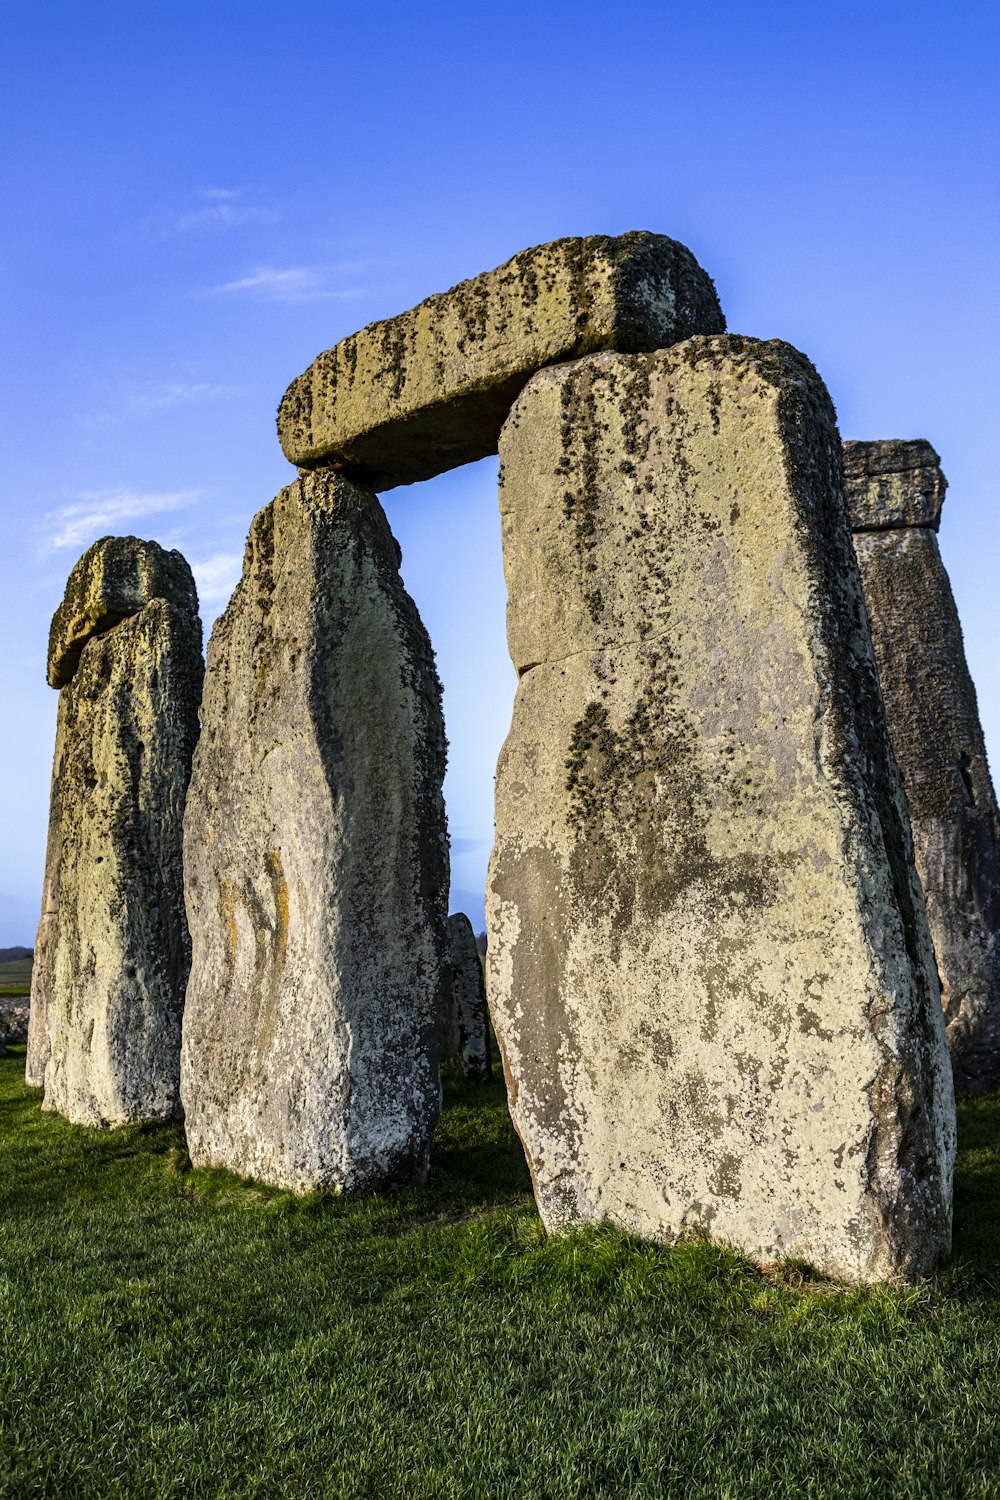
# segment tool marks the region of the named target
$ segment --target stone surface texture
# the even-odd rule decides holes
[[[448,1027],[448,1046],[451,1059],[459,1073],[469,1081],[489,1081],[492,1077],[488,1016],[483,968],[471,922],[464,913],[454,913],[448,919],[449,1022]]]
[[[61,693],[57,711],[56,731],[50,791],[49,818],[40,920],[36,935],[31,978],[30,1012],[26,1053],[25,1082],[32,1087],[43,1088],[49,1056],[48,1021],[48,1000],[54,973],[58,931],[58,898],[62,833],[62,815],[60,793],[66,746],[66,721],[71,711],[69,697]]]
[[[156,596],[133,615],[85,642],[73,678],[61,691],[44,899],[33,974],[28,1082],[44,1077],[44,1104],[78,1124],[101,1126],[170,1118],[178,1112],[180,1022],[190,954],[183,904],[182,833],[185,792],[197,733],[202,674],[201,629],[197,614]]]
[[[190,567],[180,552],[163,550],[157,543],[127,536],[101,538],[86,551],[72,570],[61,605],[56,612],[51,625],[48,658],[48,680],[51,687],[60,688],[72,679],[85,643],[124,619],[139,612],[152,598],[169,600],[181,611],[196,617],[198,610],[196,590]]]
[[[427,635],[399,577],[400,552],[374,494],[326,470],[296,481],[258,514],[251,527],[241,582],[210,638],[200,740],[187,805],[184,878],[194,957],[184,1016],[182,1091],[191,1158],[294,1190],[358,1191],[425,1179],[440,1100],[440,1061],[444,1030],[448,852],[442,791],[446,752],[438,680]]]
[[[705,1232],[765,1262],[792,1255],[850,1281],[925,1274],[949,1248],[954,1109],[940,998],[899,779],[889,750],[857,567],[841,496],[841,451],[832,405],[812,366],[786,344],[702,337],[655,355],[600,354],[535,376],[515,406],[499,444],[510,652],[520,678],[510,733],[497,766],[495,843],[487,888],[488,990],[512,1107],[547,1227],[604,1219],[655,1239]]]
[[[854,540],[863,583],[893,751],[901,772],[910,814],[917,869],[924,889],[929,924],[939,971],[956,1092],[969,1094],[1000,1086],[1000,819],[990,776],[974,686],[968,669],[957,610],[933,530],[913,525],[896,529],[856,532]],[[866,512],[862,496],[853,513]],[[877,492],[870,508],[881,504]]]
[[[500,267],[430,298],[408,312],[368,326],[325,352],[288,388],[279,408],[278,432],[285,455],[298,466],[330,465],[349,472],[378,491],[410,483],[496,452],[500,429],[518,392],[538,368],[605,348],[634,352],[667,346],[696,333],[720,333],[726,326],[711,279],[684,246],[662,235],[636,231],[616,237],[567,238],[522,252]]]
[[[941,469],[939,456],[926,440],[883,440],[879,441],[848,441],[843,444],[844,462],[844,487],[853,531],[880,530],[904,526],[918,526],[938,530],[947,483]]]

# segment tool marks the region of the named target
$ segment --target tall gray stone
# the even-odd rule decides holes
[[[470,1081],[489,1081],[492,1077],[488,1015],[483,968],[471,922],[464,913],[454,913],[448,919],[449,1014],[448,1039],[449,1054],[455,1067],[464,1078]]]
[[[369,326],[321,354],[287,390],[278,411],[278,434],[286,456],[297,466],[342,468],[378,491],[413,482],[496,452],[501,427],[518,392],[538,368],[605,348],[631,352],[661,348],[694,334],[723,332],[725,324],[712,281],[685,246],[662,235],[635,231],[618,237],[567,238],[521,252],[499,268],[429,298],[408,312]]]
[[[429,640],[399,575],[400,552],[374,494],[327,470],[294,482],[256,516],[251,528],[241,582],[211,636],[202,719],[185,827],[185,881],[194,956],[184,1016],[182,1091],[191,1158],[295,1190],[357,1191],[424,1179],[440,1100],[448,852],[442,793],[445,747],[439,688]]]
[[[835,1276],[858,1280],[927,1273],[949,1246],[954,1107],[938,988],[898,775],[890,754],[856,563],[841,498],[841,449],[829,396],[809,362],[785,344],[703,337],[648,357],[601,354],[536,375],[521,395],[501,436],[501,498],[511,655],[520,676],[511,730],[497,766],[495,843],[487,888],[488,990],[513,1112],[547,1227],[604,1219],[657,1239],[704,1231],[762,1261],[799,1256]]]
[[[76,611],[71,676],[60,691],[42,915],[36,945],[26,1078],[45,1086],[44,1104],[76,1123],[97,1126],[169,1118],[177,1113],[181,1014],[190,954],[183,904],[182,825],[185,794],[197,732],[202,673],[201,630],[191,572],[181,556],[134,538],[113,538],[94,545],[72,572],[66,599],[100,595],[100,579],[108,576],[108,556],[175,596],[133,594],[131,615],[122,612],[129,600],[118,594],[119,609],[94,612],[88,636]],[[53,639],[67,639],[54,622]],[[55,619],[67,618],[65,602]]]
[[[917,869],[922,882],[939,973],[956,1091],[971,1094],[1000,1086],[1000,822],[972,680],[966,662],[960,622],[936,537],[946,484],[937,455],[927,442],[890,441],[845,443],[845,486],[892,743],[908,802]]]

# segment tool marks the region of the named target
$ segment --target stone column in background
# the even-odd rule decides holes
[[[892,743],[908,801],[917,868],[924,888],[929,926],[937,960],[956,1091],[969,1094],[1000,1086],[1000,821],[958,615],[936,538],[946,485],[937,454],[926,441],[845,442],[845,487]]]
[[[27,1082],[45,1085],[45,1104],[73,1122],[96,1126],[169,1118],[177,1114],[181,1017],[190,953],[183,903],[182,838],[184,800],[197,733],[202,679],[201,632],[193,577],[181,554],[135,538],[105,538],[92,546],[71,572],[64,600],[53,620],[49,652],[49,682],[60,689],[43,903],[33,975]]]
[[[471,922],[464,913],[454,913],[448,919],[449,999],[449,1020],[448,1041],[450,1057],[459,1073],[469,1081],[489,1081],[492,1077],[488,1016],[483,968]]]
[[[501,437],[501,501],[511,654],[520,676],[511,730],[497,765],[495,842],[487,890],[488,989],[512,1107],[547,1227],[604,1219],[654,1239],[704,1231],[762,1261],[799,1256],[831,1275],[860,1280],[927,1273],[949,1248],[954,1109],[939,992],[899,779],[890,754],[856,562],[843,506],[840,441],[829,396],[809,362],[786,345],[733,337],[696,338],[654,355],[599,354],[536,374],[515,405]]]
[[[182,1091],[191,1158],[295,1190],[357,1191],[425,1179],[440,1102],[448,852],[442,789],[446,750],[438,681],[429,639],[399,576],[400,552],[375,495],[328,470],[318,470],[288,487],[253,519],[240,584],[210,637],[203,716],[185,823],[185,883],[194,957],[184,1016]]]

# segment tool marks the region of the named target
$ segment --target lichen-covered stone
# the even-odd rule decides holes
[[[62,831],[62,813],[60,795],[66,745],[66,722],[72,711],[70,694],[62,693],[58,703],[55,742],[50,790],[49,818],[40,920],[35,941],[31,980],[30,1014],[26,1052],[25,1082],[32,1087],[43,1088],[49,1055],[47,1015],[49,994],[53,980],[58,932],[58,901]]]
[[[890,754],[856,563],[841,497],[841,452],[831,403],[812,366],[786,345],[735,338],[697,339],[648,357],[602,354],[535,376],[516,405],[501,437],[501,493],[511,655],[520,674],[511,730],[497,766],[496,839],[487,887],[488,989],[512,1107],[547,1227],[604,1219],[657,1239],[704,1231],[762,1261],[798,1256],[834,1276],[860,1280],[926,1273],[949,1247],[954,1107],[938,988],[899,780]]]
[[[974,687],[967,665],[958,613],[933,531],[910,527],[896,530],[857,533],[854,540],[867,603],[891,741],[907,795],[917,868],[922,882],[939,973],[956,1090],[968,1094],[1000,1086],[1000,819],[989,771]]]
[[[185,833],[185,882],[194,957],[184,1016],[182,1092],[191,1158],[295,1190],[358,1191],[425,1179],[440,1099],[448,854],[442,792],[445,746],[439,687],[428,637],[398,575],[400,552],[374,494],[323,470],[291,485],[257,515],[250,531],[242,578],[210,641],[200,740],[189,793]]]
[[[938,530],[947,482],[941,470],[939,456],[926,440],[897,440],[849,441],[844,443],[844,486],[852,529],[856,531],[915,526]]]
[[[720,333],[726,326],[711,279],[684,246],[662,235],[636,231],[617,237],[567,238],[522,252],[500,267],[430,298],[408,312],[368,326],[325,352],[288,388],[279,408],[278,432],[286,457],[299,466],[333,465],[380,490],[411,483],[496,452],[499,431],[517,394],[536,369],[605,348],[632,352],[661,348],[697,333]]]
[[[483,968],[471,922],[464,913],[454,913],[448,919],[449,1022],[448,1027],[449,1054],[458,1072],[469,1081],[488,1081],[492,1077],[488,1016]]]
[[[53,688],[60,688],[72,679],[86,641],[103,633],[121,620],[139,612],[151,599],[160,598],[170,601],[181,611],[196,617],[198,610],[196,590],[190,567],[179,551],[168,551],[154,542],[126,536],[101,538],[86,551],[71,571],[63,600],[53,618],[50,631],[48,662],[48,682]]]
[[[44,1061],[44,1105],[78,1124],[99,1126],[169,1118],[177,1113],[181,1016],[190,952],[183,906],[182,827],[185,794],[195,740],[202,677],[201,630],[197,614],[155,597],[139,611],[84,644],[73,679],[61,693],[44,903],[36,955],[29,1078],[35,1080]]]

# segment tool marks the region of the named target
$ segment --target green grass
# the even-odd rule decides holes
[[[16,997],[30,994],[32,959],[16,960],[0,964],[0,998]]]
[[[22,1083],[23,1049],[0,1063],[0,1495],[7,1497],[374,1497],[805,1496],[997,1496],[1000,1468],[1000,1095],[963,1105],[955,1259],[933,1287],[853,1292],[811,1280],[803,1267],[763,1276],[733,1254],[701,1244],[657,1249],[607,1229],[547,1240],[540,1230],[500,1087],[449,1087],[428,1188],[355,1202],[294,1197],[188,1167],[178,1128],[85,1132],[43,1113]]]

